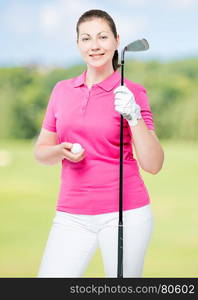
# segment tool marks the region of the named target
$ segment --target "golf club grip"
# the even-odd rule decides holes
[[[119,278],[123,278],[123,224],[120,224],[119,222],[118,231],[118,264],[117,277]]]

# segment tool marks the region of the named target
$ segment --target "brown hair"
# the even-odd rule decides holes
[[[92,10],[87,11],[81,15],[77,23],[76,28],[77,36],[78,38],[79,32],[79,25],[84,22],[95,18],[99,18],[105,20],[108,24],[115,38],[117,38],[117,32],[115,24],[113,20],[110,15],[106,12],[101,10],[94,9]],[[118,50],[115,50],[115,52],[112,61],[113,69],[115,70],[119,68],[122,65],[118,64]]]

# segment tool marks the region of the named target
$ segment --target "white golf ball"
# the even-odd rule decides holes
[[[82,151],[82,148],[80,144],[79,143],[75,143],[72,145],[71,152],[73,153],[77,153]]]

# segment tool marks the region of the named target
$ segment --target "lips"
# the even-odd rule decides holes
[[[96,54],[90,55],[92,57],[98,57],[104,55],[104,53],[100,54]]]

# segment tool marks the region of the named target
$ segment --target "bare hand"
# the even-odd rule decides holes
[[[86,150],[82,149],[83,150],[77,153],[72,153],[71,150],[73,144],[72,143],[64,142],[60,144],[59,143],[60,148],[60,152],[62,155],[62,159],[66,159],[73,162],[79,162],[84,159],[85,155],[85,151]]]

